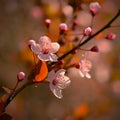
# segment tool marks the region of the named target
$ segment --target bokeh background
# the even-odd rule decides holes
[[[98,53],[92,53],[88,54],[88,58],[92,61],[93,65],[92,72],[91,70],[92,79],[82,79],[78,74],[74,68],[68,70],[68,74],[72,82],[70,86],[63,91],[64,98],[60,100],[55,97],[50,90],[48,84],[41,84],[32,86],[27,88],[18,95],[9,105],[6,110],[15,120],[120,120],[120,113],[119,115],[120,107],[120,27],[114,27],[116,28],[111,28],[98,36],[94,42],[94,40],[87,44],[93,45],[96,44],[99,46],[100,52]],[[86,10],[86,5],[95,0],[1,0],[0,1],[0,94],[3,94],[2,86],[6,86],[10,88],[13,88],[16,82],[16,76],[19,71],[23,71],[27,73],[30,71],[33,59],[31,54],[27,47],[28,40],[33,39],[37,41],[41,35],[45,35],[48,32],[43,21],[47,18],[51,18],[52,22],[49,33],[53,41],[57,40],[59,33],[59,23],[69,21],[69,17],[71,16],[72,12],[71,8],[68,4],[72,6],[74,10],[75,10],[81,6]],[[100,28],[112,18],[120,8],[120,0],[96,0],[101,4],[102,8],[100,13],[95,17],[93,25],[96,30]],[[89,24],[89,15],[84,13],[80,11],[78,15],[79,24],[84,25]],[[118,36],[114,41],[109,41],[101,38],[105,36],[108,31],[113,32]],[[120,25],[120,18],[115,21],[114,25]]]

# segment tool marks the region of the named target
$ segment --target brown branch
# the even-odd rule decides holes
[[[110,27],[111,27],[111,25],[120,15],[120,10],[118,10],[118,12],[116,14],[108,23],[95,33],[89,37],[84,41],[73,48],[66,53],[59,57],[58,60],[62,60],[63,59],[70,54],[74,52],[74,51],[88,42],[97,35],[105,30]],[[52,62],[50,65],[50,66],[55,64],[57,62]]]

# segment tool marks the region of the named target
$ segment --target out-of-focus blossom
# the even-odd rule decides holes
[[[81,76],[81,77],[85,77],[90,79],[91,77],[91,76],[88,72],[91,70],[92,66],[91,62],[85,58],[84,58],[80,60],[79,65],[79,72]]]
[[[99,11],[101,7],[99,3],[97,2],[91,2],[89,6],[90,12],[93,14],[91,15],[96,15]]]
[[[99,52],[99,50],[98,46],[94,45],[96,46],[93,46],[90,50],[90,51],[95,52]]]
[[[88,27],[84,29],[83,33],[86,37],[87,36],[91,35],[92,31],[91,27]]]
[[[37,6],[36,6],[32,8],[30,12],[31,16],[35,19],[40,19],[42,17],[43,13],[43,12],[41,8]]]
[[[64,6],[62,10],[65,16],[68,17],[72,16],[73,12],[73,10],[72,6],[68,5]]]
[[[32,44],[31,46],[31,50],[36,54],[37,54],[39,59],[43,61],[49,61],[56,62],[58,58],[54,53],[56,53],[60,47],[60,45],[56,42],[51,42],[50,38],[49,38],[46,36],[42,36],[41,38],[40,36],[39,44]]]
[[[67,24],[63,23],[62,22],[59,26],[60,30],[60,34],[63,34],[66,30],[67,32],[68,28]]]
[[[120,80],[117,80],[113,82],[112,85],[112,89],[115,94],[120,95]]]
[[[63,97],[62,93],[62,89],[66,88],[70,83],[71,82],[69,78],[70,77],[65,76],[65,70],[63,69],[58,70],[55,74],[55,71],[53,70],[49,72],[48,76],[48,80],[50,83],[50,89],[57,98],[62,98]]]
[[[46,27],[49,28],[50,27],[51,21],[50,19],[46,19],[45,22]]]
[[[24,72],[19,72],[17,75],[17,77],[18,81],[22,81],[25,77],[26,76]]]
[[[106,37],[106,39],[110,40],[114,40],[116,38],[116,34],[112,33],[108,33]]]

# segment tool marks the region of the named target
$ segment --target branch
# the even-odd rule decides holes
[[[61,60],[71,53],[74,52],[74,51],[88,42],[97,35],[102,32],[106,29],[110,27],[111,27],[111,25],[120,15],[120,10],[118,10],[118,11],[114,17],[103,27],[95,33],[86,39],[86,40],[79,44],[75,47],[70,50],[66,53],[59,57],[58,60]],[[53,65],[56,63],[54,62],[53,62],[49,65]]]

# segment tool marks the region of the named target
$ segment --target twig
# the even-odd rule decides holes
[[[106,29],[110,27],[111,27],[111,25],[120,15],[120,10],[118,10],[118,11],[114,17],[103,27],[95,33],[86,39],[86,40],[79,44],[75,47],[70,50],[66,53],[59,57],[58,60],[62,60],[64,58],[68,55],[75,51],[77,49],[82,46],[88,42],[97,35]],[[50,65],[50,66],[55,64],[57,62],[52,62]]]

